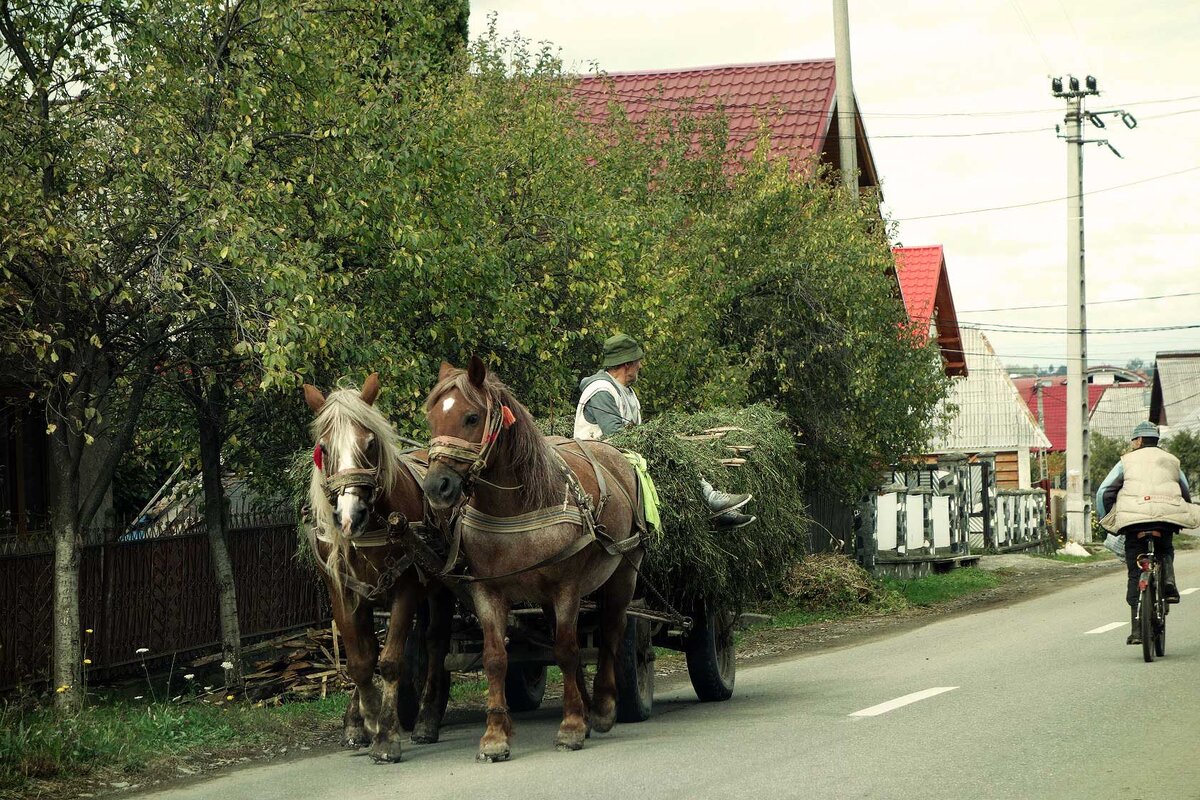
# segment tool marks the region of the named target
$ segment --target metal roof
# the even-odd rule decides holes
[[[962,328],[961,333],[968,370],[967,377],[953,379],[952,387],[945,402],[948,406],[957,406],[958,411],[949,421],[947,430],[932,441],[930,453],[961,451],[967,452],[1004,451],[1027,447],[1034,449],[1048,449],[1051,443],[1040,429],[1002,363],[983,334],[979,330]]]
[[[910,319],[918,333],[924,337],[931,332],[931,323],[936,324],[937,342],[941,350],[946,374],[951,377],[966,375],[969,367],[963,357],[964,346],[960,333],[942,245],[920,247],[893,247],[896,269],[896,274],[901,290],[902,298]]]
[[[1180,423],[1200,409],[1200,352],[1167,352],[1157,354],[1150,412],[1150,419],[1160,425],[1171,425]]]
[[[1123,440],[1127,439],[1138,422],[1149,420],[1151,388],[1143,383],[1119,383],[1108,386],[1092,409],[1089,421],[1089,433]]]

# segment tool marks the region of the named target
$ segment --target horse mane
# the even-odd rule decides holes
[[[360,463],[364,454],[358,444],[353,426],[359,425],[374,435],[378,451],[378,484],[386,492],[392,488],[402,468],[397,432],[389,420],[374,406],[363,402],[359,389],[340,389],[330,393],[310,427],[314,440],[326,443],[329,464],[335,467],[342,452],[348,448],[353,449],[356,463]],[[332,509],[325,487],[325,474],[314,465],[311,470],[309,490],[309,504],[315,525],[321,532],[333,538],[334,544],[326,560],[326,567],[337,589],[341,591],[341,564],[348,556],[349,541],[344,538],[333,522]]]
[[[523,496],[533,509],[541,509],[562,503],[565,484],[556,458],[532,415],[504,383],[491,372],[487,373],[482,391],[471,383],[465,369],[456,369],[434,386],[426,402],[426,412],[447,392],[456,388],[468,402],[482,409],[486,408],[489,394],[494,406],[504,405],[509,407],[516,421],[508,428],[501,431],[491,455],[493,460],[498,456],[511,467],[513,481],[523,485]]]

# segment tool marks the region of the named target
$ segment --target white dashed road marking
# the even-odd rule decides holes
[[[1194,587],[1180,591],[1180,595],[1189,595],[1194,593],[1200,591],[1200,587]]]
[[[1101,634],[1124,626],[1127,623],[1119,622],[1115,622],[1087,631],[1084,635]]]
[[[854,717],[866,717],[877,716],[918,701],[960,688],[956,686],[935,687],[910,694],[867,708],[848,715]]]

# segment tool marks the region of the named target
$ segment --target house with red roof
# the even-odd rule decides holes
[[[951,377],[964,377],[969,373],[951,291],[942,245],[920,247],[893,247],[896,274],[904,304],[915,332],[924,337],[923,341],[935,340],[941,352],[945,373]]]
[[[1022,399],[1026,404],[1034,418],[1040,421],[1049,443],[1049,452],[1066,452],[1067,396],[1067,379],[1061,376],[1041,377],[1020,377],[1013,380]],[[1090,383],[1088,387],[1088,402],[1089,416],[1093,413],[1105,392],[1112,384]]]
[[[687,112],[701,114],[722,111],[727,117],[730,135],[729,149],[738,157],[749,157],[758,145],[759,136],[764,126],[769,130],[771,155],[786,157],[797,170],[810,171],[814,161],[837,168],[839,161],[839,126],[834,59],[819,59],[799,61],[743,64],[682,69],[608,73],[581,77],[573,90],[585,116],[603,121],[617,105],[634,125],[643,123],[655,114]],[[878,177],[862,122],[856,110],[855,138],[858,158],[860,189],[878,188]]]
[[[893,247],[897,279],[914,333],[938,344],[946,374],[952,378],[951,389],[939,413],[954,412],[930,444],[926,459],[935,462],[937,454],[960,453],[972,458],[981,453],[995,454],[996,487],[1004,489],[1028,489],[1031,484],[1031,452],[1046,449],[1049,444],[985,336],[978,330],[959,327],[942,246]]]

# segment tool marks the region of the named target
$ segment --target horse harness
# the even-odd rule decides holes
[[[399,558],[388,556],[376,582],[372,584],[363,581],[346,570],[339,570],[336,576],[320,558],[316,559],[323,570],[339,579],[340,583],[369,602],[377,602],[385,597],[397,579],[416,562],[405,547],[405,553]],[[347,488],[365,489],[366,494],[358,495],[372,507],[371,515],[375,517],[374,506],[383,493],[383,488],[379,484],[379,468],[353,468],[339,471],[325,480],[325,490],[332,498]],[[387,520],[383,520],[384,524],[352,539],[350,545],[356,549],[397,546],[403,544]],[[400,458],[401,464],[406,467],[419,486],[423,480],[428,466],[411,455],[411,451],[405,451]],[[317,554],[317,541],[336,546],[338,538],[308,523],[307,534],[311,549]],[[419,522],[411,525],[422,533],[425,523]]]
[[[493,402],[492,395],[488,392],[484,429],[479,443],[450,436],[433,437],[429,451],[430,462],[441,460],[468,463],[463,490],[464,501],[452,512],[448,525],[449,539],[444,561],[441,565],[436,564],[437,554],[418,547],[410,552],[420,567],[430,570],[440,579],[453,583],[470,583],[495,581],[561,563],[596,543],[610,555],[623,556],[641,545],[644,532],[644,522],[631,537],[618,541],[607,533],[600,519],[609,498],[607,471],[579,440],[564,439],[555,442],[551,450],[558,463],[565,485],[564,503],[511,517],[494,517],[465,504],[476,479],[485,468],[501,432],[515,421],[508,406]],[[559,524],[575,525],[581,529],[581,535],[555,554],[530,565],[500,575],[472,576],[464,570],[454,571],[461,557],[461,540],[464,527],[475,531],[497,535],[507,535],[531,532]],[[598,497],[596,503],[582,486],[560,451],[577,455],[564,449],[573,444],[587,461],[597,481]],[[640,521],[639,503],[628,495],[618,482],[614,482],[629,502],[635,518]],[[411,542],[415,539],[399,532],[402,540]],[[397,526],[403,526],[403,520],[396,520]]]

